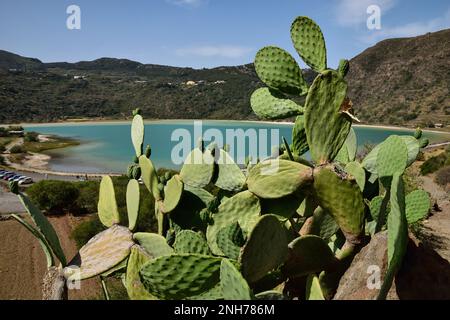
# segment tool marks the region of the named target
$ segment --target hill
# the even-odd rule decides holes
[[[140,107],[148,119],[200,118],[205,119],[256,119],[249,105],[250,94],[261,85],[252,64],[233,67],[221,67],[210,69],[183,68],[141,63],[125,59],[103,58],[92,61],[43,63],[37,59],[27,58],[0,50],[0,123],[27,122],[49,122],[67,119],[89,118],[102,119],[127,119],[133,108]],[[384,40],[350,60],[350,71],[347,77],[349,84],[349,95],[353,102],[356,114],[365,123],[416,126],[431,126],[438,122],[450,126],[450,29],[411,38]],[[303,70],[306,77],[310,82],[315,75],[309,70]]]

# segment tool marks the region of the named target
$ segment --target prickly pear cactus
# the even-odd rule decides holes
[[[100,184],[99,198],[98,207],[98,213],[101,223],[107,227],[111,227],[111,226],[120,222],[120,218],[118,210],[116,201],[114,188],[112,180],[109,176],[104,176]]]
[[[220,272],[220,282],[223,295],[224,299],[229,300],[252,300],[252,295],[251,290],[247,282],[233,264],[227,259],[223,259],[221,263]]]
[[[184,253],[201,254],[207,255],[211,254],[211,253],[205,238],[199,233],[195,232],[191,230],[181,230],[176,236],[175,241],[173,245],[175,252],[180,254]]]
[[[154,297],[146,290],[141,281],[139,272],[143,265],[151,259],[146,253],[146,252],[137,246],[133,246],[131,250],[130,256],[128,260],[125,278],[125,283],[128,295],[130,299],[135,300],[155,300],[156,298]]]
[[[303,107],[299,106],[297,103],[290,99],[289,99],[280,92],[275,89],[269,88],[260,88],[253,93],[251,97],[250,104],[254,113],[263,119],[272,119],[270,120],[282,119],[304,113]]]

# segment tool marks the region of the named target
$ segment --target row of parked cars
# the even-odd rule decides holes
[[[26,176],[18,174],[17,173],[5,170],[0,170],[0,179],[2,179],[8,181],[13,181],[18,182],[19,185],[29,184],[33,183],[33,181],[31,177]]]

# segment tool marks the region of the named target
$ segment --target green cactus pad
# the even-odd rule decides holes
[[[405,199],[406,211],[406,217],[409,225],[410,224],[414,223],[426,217],[430,210],[430,199],[429,195],[426,191],[422,190],[415,190],[408,194]]]
[[[364,226],[364,214],[365,208],[362,193],[354,180],[342,179],[331,167],[322,167],[314,171],[314,191],[321,207],[328,211],[334,218],[350,242],[358,239],[363,232]]]
[[[189,254],[187,253],[196,254],[202,254],[207,255],[211,254],[210,250],[206,241],[200,233],[189,230],[183,230],[177,233],[175,241],[173,247],[176,253],[180,254],[184,253]]]
[[[297,210],[300,206],[303,200],[303,195],[290,195],[282,198],[276,199],[260,199],[262,210],[262,214],[273,214],[278,216],[281,218],[288,219],[295,215]]]
[[[394,173],[391,184],[390,193],[391,210],[388,216],[388,269],[385,276],[377,299],[385,299],[394,279],[395,276],[402,264],[403,258],[406,252],[408,241],[408,226],[406,217],[404,188],[402,175],[398,173]]]
[[[57,234],[55,230],[51,224],[40,210],[32,203],[28,197],[21,193],[19,193],[18,197],[26,210],[30,215],[37,228],[44,237],[46,241],[51,248],[52,251],[61,263],[63,267],[67,264],[66,258],[63,251]]]
[[[219,248],[223,253],[226,256],[231,259],[236,260],[238,259],[241,248],[245,242],[244,236],[241,228],[240,227],[238,222],[235,222],[219,230],[217,236],[217,240],[216,242]]]
[[[228,153],[221,149],[219,151],[219,159],[217,160],[218,172],[217,178],[214,184],[221,189],[229,191],[241,191],[245,183],[246,178],[242,171],[234,161],[229,155]]]
[[[252,283],[264,277],[266,273],[274,269],[283,263],[286,259],[288,252],[288,241],[285,229],[275,215],[263,215],[259,220],[251,232],[245,245],[241,251],[239,259],[242,265],[242,273],[245,279]]]
[[[307,17],[300,16],[295,19],[291,27],[291,38],[295,48],[305,63],[317,72],[321,72],[327,68],[327,62],[325,41],[320,28],[314,21]]]
[[[311,168],[293,161],[276,159],[274,160],[268,160],[261,162],[250,170],[247,180],[248,189],[259,197],[267,199],[275,199],[290,195],[294,193],[312,181],[312,170]]]
[[[111,227],[112,225],[120,223],[120,217],[116,201],[114,187],[111,177],[105,175],[102,179],[100,184],[98,208],[98,215],[103,225],[107,227]]]
[[[151,259],[139,246],[134,246],[131,250],[130,256],[128,260],[127,268],[125,278],[126,289],[129,297],[132,300],[155,300],[156,298],[154,297],[146,290],[141,281],[139,272],[143,265]]]
[[[141,177],[145,185],[149,191],[157,201],[162,199],[160,190],[158,188],[159,180],[154,166],[151,160],[145,156],[141,156],[139,159],[139,164],[142,172]]]
[[[293,146],[293,151],[296,155],[300,156],[302,155],[309,150],[309,148],[306,135],[305,126],[304,116],[302,115],[301,115],[296,118],[293,128],[292,132]]]
[[[51,247],[50,246],[42,233],[37,229],[26,221],[21,218],[17,215],[15,214],[11,214],[12,219],[13,218],[26,228],[29,232],[30,231],[33,236],[36,237],[40,244],[43,250],[46,257],[47,264],[47,268],[54,266],[54,260]]]
[[[295,102],[293,100],[289,99],[280,92],[274,89],[268,88],[259,88],[253,92],[250,100],[250,104],[254,112],[259,118],[272,120],[279,119],[283,119],[300,114],[303,114],[303,108]]]
[[[135,151],[137,157],[140,157],[142,154],[143,145],[144,137],[144,122],[142,116],[139,115],[135,115],[132,122],[131,129],[131,133],[132,141]]]
[[[249,234],[258,220],[261,210],[259,199],[249,191],[243,191],[224,201],[221,204],[218,208],[218,212],[213,215],[213,224],[208,226],[206,234],[208,243],[211,250],[214,254],[219,255],[223,254],[217,244],[217,233],[223,228],[237,221],[244,233]]]
[[[218,283],[217,285],[210,289],[197,295],[188,297],[187,296],[186,300],[222,300],[224,299],[221,285]]]
[[[409,166],[416,160],[420,150],[419,142],[412,136],[400,136],[401,139],[405,142],[407,149],[407,156],[408,154],[407,161],[407,167]]]
[[[219,283],[220,273],[221,258],[196,254],[173,254],[175,255],[164,256],[148,261],[141,269],[140,273],[142,283],[149,293],[161,299],[183,299],[200,294],[213,288]]]
[[[403,173],[406,167],[408,158],[407,149],[405,142],[398,136],[393,135],[389,137],[384,141],[379,150],[377,154],[377,161],[376,163],[377,173],[381,179],[391,177],[396,173]]]
[[[339,63],[339,65],[337,70],[339,74],[343,77],[345,77],[346,76],[348,72],[350,67],[349,65],[349,61],[345,59],[341,59]]]
[[[126,196],[126,200],[128,217],[129,228],[132,232],[135,229],[138,217],[140,200],[140,192],[139,183],[135,180],[130,180],[127,186]]]
[[[294,58],[286,51],[278,47],[268,46],[259,50],[255,58],[255,70],[261,80],[267,85],[272,88],[279,90],[284,93],[299,95],[305,94],[308,89],[300,68]]]
[[[365,187],[366,177],[364,168],[362,167],[360,163],[356,161],[352,161],[352,162],[347,163],[345,167],[345,171],[350,175],[353,176],[357,183],[360,188],[361,192],[363,192]]]
[[[292,277],[298,277],[328,269],[336,263],[336,259],[328,245],[324,240],[317,236],[313,235],[305,235],[294,240],[288,245],[289,251],[289,256],[282,269],[283,273],[287,276]]]
[[[184,187],[183,183],[179,175],[174,175],[168,182],[165,189],[164,195],[163,212],[167,213],[172,211],[176,208],[179,203],[181,199]]]
[[[347,93],[347,84],[334,70],[327,70],[317,76],[308,92],[305,105],[305,127],[308,143],[313,161],[317,164],[324,164],[334,159],[346,140],[351,127],[351,123],[344,114],[340,112]]]
[[[155,258],[165,255],[173,254],[174,250],[167,243],[165,238],[160,235],[153,233],[147,233],[141,232],[133,234],[133,239],[138,242],[141,247],[146,251],[146,253],[150,255],[150,257]]]
[[[79,275],[81,280],[93,277],[103,273],[114,267],[123,261],[130,253],[131,247],[135,244],[132,240],[132,234],[128,228],[114,224],[113,226],[90,239],[87,244],[83,246],[72,260],[64,271],[66,275],[70,275],[73,272],[77,270],[72,267],[79,267]]]
[[[307,276],[306,286],[306,290],[305,299],[308,300],[325,300],[320,284],[319,279],[316,275],[312,274],[311,274]]]
[[[370,208],[370,213],[372,218],[375,222],[379,220],[378,219],[382,205],[382,204],[384,197],[380,195],[375,197],[371,200],[369,208]]]
[[[348,162],[352,162],[355,160],[357,151],[357,140],[356,135],[353,129],[354,128],[351,128],[349,133],[344,144],[341,148],[336,157],[334,160],[340,162],[344,164],[347,164]]]
[[[319,236],[325,241],[328,242],[333,235],[335,235],[339,228],[333,216],[326,211],[319,207],[314,211],[313,217],[314,216],[313,222],[311,230],[311,234]]]
[[[220,282],[224,299],[227,300],[251,300],[252,295],[251,290],[247,282],[233,264],[227,259],[223,259],[221,263],[220,272]]]
[[[211,153],[210,149],[205,149],[205,152],[203,152],[198,148],[194,148],[191,152],[187,157],[181,170],[180,174],[182,181],[186,184],[194,187],[203,188],[211,182],[214,172],[214,158]]]

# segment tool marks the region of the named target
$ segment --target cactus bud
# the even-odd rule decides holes
[[[10,191],[15,194],[18,194],[19,192],[19,186],[17,181],[10,181],[9,184]]]
[[[151,154],[151,149],[150,145],[147,145],[145,151],[145,156],[148,158],[150,158]]]
[[[141,109],[139,108],[137,108],[133,110],[132,113],[133,116],[140,115],[141,113]]]
[[[425,147],[429,144],[429,140],[426,138],[421,138],[419,141],[420,148],[424,148]]]
[[[133,170],[135,166],[135,164],[132,164],[128,166],[127,169],[126,173],[128,178],[131,179],[133,178]]]
[[[421,139],[422,135],[422,129],[421,131],[420,127],[418,127],[415,132],[414,134],[414,138],[418,140]]]
[[[132,170],[132,177],[133,179],[138,180],[141,176],[141,168],[137,165],[135,165]]]
[[[339,64],[338,71],[341,76],[344,77],[346,76],[349,70],[349,61],[345,59],[341,59]]]

